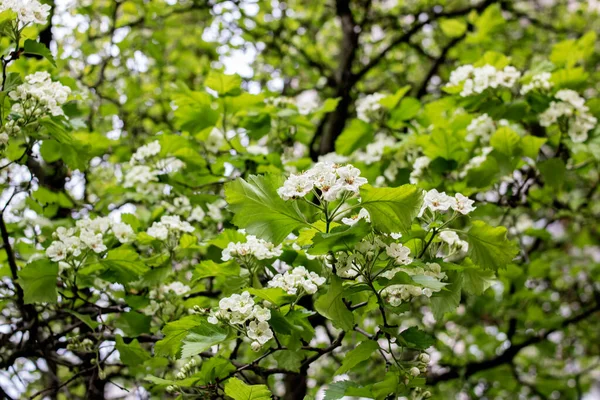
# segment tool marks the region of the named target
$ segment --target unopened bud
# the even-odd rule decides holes
[[[412,367],[409,372],[414,377],[416,377],[420,375],[421,371],[416,367]]]

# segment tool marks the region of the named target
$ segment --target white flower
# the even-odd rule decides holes
[[[552,101],[549,106],[539,117],[540,121],[540,125],[547,127],[558,122],[561,117],[567,119],[568,133],[572,141],[576,143],[581,143],[587,140],[589,131],[596,127],[597,119],[589,113],[589,109],[585,104],[585,100],[581,97],[574,90],[564,89],[557,92],[554,97],[561,101]]]
[[[67,251],[67,246],[63,242],[59,241],[54,241],[46,250],[46,254],[52,261],[56,262],[64,260],[67,256],[68,252]]]
[[[103,242],[103,236],[101,233],[97,233],[97,234],[92,231],[86,230],[82,230],[80,233],[80,238],[82,242],[96,253],[100,253],[108,249]]]
[[[128,243],[132,241],[135,235],[133,230],[130,225],[123,223],[114,223],[111,228],[112,232],[120,243]]]
[[[521,74],[517,69],[512,66],[507,66],[502,70],[498,71],[495,67],[488,65],[481,67],[474,67],[471,65],[464,65],[452,72],[450,77],[448,86],[458,86],[462,84],[463,88],[460,94],[463,97],[469,96],[475,93],[481,93],[489,88],[496,88],[500,86],[511,88],[515,85]]]
[[[147,230],[147,234],[150,236],[163,241],[167,239],[169,234],[169,231],[167,227],[159,222],[154,222],[152,226]]]
[[[48,4],[42,4],[36,0],[2,0],[0,3],[0,13],[10,9],[17,14],[17,17],[21,27],[31,24],[46,24],[51,8]]]
[[[442,252],[438,255],[444,258],[444,261],[449,262],[455,262],[459,261],[463,259],[467,256],[469,246],[467,241],[461,240],[457,233],[453,231],[442,231],[439,235],[441,240],[448,244],[448,249],[446,252]]]
[[[14,113],[22,115],[25,120],[35,116],[38,117],[44,114],[50,114],[54,116],[63,116],[64,113],[61,107],[68,99],[71,89],[57,82],[53,82],[49,73],[45,72],[37,72],[25,77],[25,82],[9,93],[9,97],[15,102],[11,109]]]
[[[142,186],[147,184],[150,182],[158,181],[159,171],[155,170],[148,166],[144,165],[136,165],[131,168],[126,172],[123,186],[126,188],[138,187],[140,185]]]
[[[299,266],[282,274],[275,275],[267,284],[270,287],[279,287],[291,295],[297,294],[298,290],[302,290],[308,294],[313,294],[317,292],[319,286],[325,283],[325,279],[317,274],[309,271],[303,266]]]
[[[455,196],[455,201],[451,205],[452,209],[464,215],[466,215],[476,209],[476,207],[473,207],[474,201],[463,195],[458,192]]]
[[[205,211],[199,206],[193,208],[189,218],[187,218],[191,221],[201,222],[205,217],[206,215]]]
[[[382,107],[380,100],[387,96],[385,94],[377,93],[373,93],[357,100],[356,107],[357,117],[362,120],[368,123],[373,121],[377,119],[379,115]]]
[[[252,314],[254,318],[261,322],[270,320],[271,316],[271,312],[269,309],[256,305],[253,308],[253,310]]]
[[[313,187],[314,183],[313,178],[305,174],[292,174],[277,191],[281,198],[285,200],[295,199],[303,197],[311,191]]]
[[[432,212],[439,211],[446,211],[454,205],[456,201],[455,199],[449,196],[444,192],[439,193],[436,189],[432,189],[426,193],[422,207],[418,217],[422,216],[426,208],[429,208]]]
[[[329,162],[318,162],[313,168],[301,174],[292,174],[277,191],[280,197],[285,200],[290,200],[303,197],[315,188],[321,192],[322,199],[326,201],[334,201],[347,191],[358,195],[360,186],[366,184],[367,180],[360,176],[360,170],[350,165],[343,166]]]
[[[419,368],[415,367],[412,367],[409,372],[414,377],[416,377],[420,375],[420,371]]]
[[[212,153],[218,153],[220,149],[223,145],[225,141],[225,137],[223,133],[217,128],[213,128],[207,138],[204,144],[207,150]]]
[[[254,340],[262,345],[266,344],[269,340],[273,338],[273,333],[268,323],[263,321],[258,322],[254,321],[251,321],[248,326],[248,331],[247,333],[249,338]]]
[[[397,243],[393,243],[386,247],[386,252],[389,257],[395,259],[396,263],[406,265],[411,264],[413,260],[410,256],[411,251],[410,248],[406,247],[401,244]]]
[[[130,163],[138,162],[142,162],[149,158],[159,154],[161,150],[160,142],[156,140],[152,142],[138,148],[131,158]]]
[[[342,218],[342,223],[346,225],[352,226],[358,222],[359,220],[363,219],[367,222],[370,222],[370,216],[369,212],[365,209],[361,208],[358,214],[349,218]]]
[[[416,158],[413,164],[413,170],[409,176],[409,180],[411,184],[417,184],[419,180],[422,176],[425,169],[430,165],[431,161],[430,157],[424,156]]]
[[[524,95],[533,90],[536,90],[542,92],[548,92],[554,85],[552,81],[550,81],[551,77],[552,76],[550,72],[544,72],[537,74],[532,77],[529,83],[525,84],[521,89],[520,94]]]
[[[246,235],[246,242],[229,243],[226,248],[222,252],[222,261],[228,261],[234,258],[239,257],[252,256],[259,260],[274,258],[279,256],[283,253],[281,245],[275,246],[274,244],[258,238],[253,235]]]
[[[190,287],[180,282],[176,281],[170,284],[163,287],[162,286],[162,290],[164,293],[171,292],[177,295],[178,296],[180,296],[190,291]]]
[[[478,117],[474,118],[471,122],[467,127],[467,133],[466,140],[472,142],[478,137],[485,143],[489,142],[490,137],[496,130],[496,126],[493,119],[486,114],[483,114]]]
[[[353,158],[358,161],[369,165],[380,161],[384,153],[386,148],[393,147],[397,143],[396,139],[384,133],[379,133],[375,135],[375,136],[373,141],[367,145],[364,151],[357,151],[353,154]],[[336,162],[338,161],[332,160],[328,160],[331,161]]]

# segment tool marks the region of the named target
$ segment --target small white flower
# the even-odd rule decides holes
[[[359,220],[363,219],[367,222],[370,222],[370,215],[366,209],[362,208],[361,209],[358,214],[349,218],[342,218],[342,223],[346,225],[351,226],[355,225]]]
[[[52,261],[56,262],[64,260],[67,256],[68,252],[67,251],[67,246],[63,242],[59,241],[54,241],[46,250],[46,254]]]
[[[387,255],[395,260],[397,264],[402,264],[406,265],[412,263],[413,259],[410,257],[411,249],[398,243],[393,243],[386,247],[386,251]]]
[[[466,215],[476,209],[476,207],[473,207],[474,201],[463,195],[458,192],[455,196],[455,202],[451,206],[454,210],[464,215]]]

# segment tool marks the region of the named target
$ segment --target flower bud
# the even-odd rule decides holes
[[[424,363],[429,363],[430,361],[430,357],[427,353],[423,353],[419,355],[419,360]]]
[[[416,377],[420,375],[421,371],[416,367],[412,367],[409,372],[414,377]]]

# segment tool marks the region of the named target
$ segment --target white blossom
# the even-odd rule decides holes
[[[3,12],[7,10],[11,10],[17,14],[17,18],[21,27],[31,24],[39,24],[43,25],[46,24],[51,8],[48,4],[43,4],[36,0],[2,0],[0,3],[0,12]]]
[[[361,208],[358,214],[348,218],[349,217],[342,218],[342,223],[349,226],[352,226],[362,219],[363,219],[367,222],[370,222],[370,216],[369,212],[365,209]]]
[[[425,193],[424,201],[420,212],[419,217],[423,215],[425,209],[429,209],[433,212],[440,211],[446,211],[454,205],[456,201],[455,199],[449,196],[444,192],[438,192],[435,188]]]
[[[520,92],[523,96],[533,90],[541,92],[547,92],[552,89],[554,83],[550,80],[552,76],[550,72],[543,72],[533,76],[529,82],[522,87]]]
[[[588,137],[588,132],[596,126],[597,119],[589,113],[589,109],[585,104],[585,100],[574,90],[564,89],[557,92],[554,97],[560,101],[552,101],[549,106],[539,117],[540,121],[540,125],[547,127],[559,122],[559,119],[563,118],[567,121],[568,133],[572,141],[576,143],[580,143],[586,141]]]
[[[253,235],[246,235],[246,242],[230,242],[222,252],[222,261],[228,261],[233,258],[237,258],[251,256],[259,260],[268,259],[279,257],[282,253],[282,245],[275,246],[274,244],[258,238]]]
[[[502,70],[498,70],[494,67],[490,65],[486,65],[482,67],[474,67],[471,65],[465,65],[458,68],[451,73],[448,86],[456,86],[463,85],[460,95],[463,97],[481,93],[489,88],[496,88],[500,86],[511,88],[515,85],[521,74],[517,69],[512,66],[505,66]]]
[[[283,274],[276,274],[268,283],[268,287],[277,287],[282,289],[291,295],[298,294],[298,291],[303,291],[308,294],[314,294],[319,289],[317,288],[325,283],[326,279],[313,272],[309,271],[304,266],[299,266],[289,270]]]
[[[382,106],[379,101],[387,96],[381,93],[373,93],[357,100],[356,107],[357,117],[362,120],[368,123],[372,122],[378,118],[382,110]]]
[[[392,243],[386,247],[386,251],[387,255],[395,260],[397,264],[402,264],[406,265],[410,264],[414,260],[410,257],[411,249],[398,243]]]
[[[458,192],[455,196],[455,201],[451,205],[452,209],[464,215],[469,213],[476,209],[476,207],[473,207],[474,201],[463,195]]]

